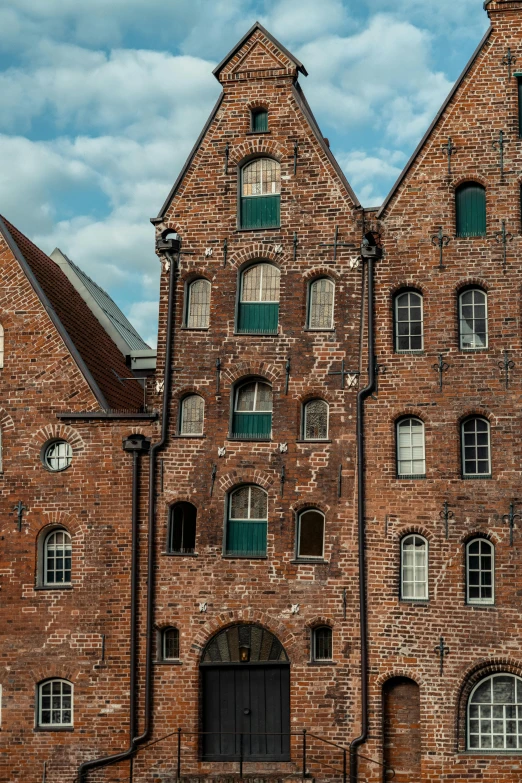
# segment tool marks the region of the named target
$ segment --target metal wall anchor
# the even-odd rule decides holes
[[[438,362],[431,367],[439,373],[439,389],[442,393],[443,387],[443,374],[448,371],[450,367],[443,359],[443,355],[439,353],[438,358]]]
[[[503,370],[505,378],[505,388],[508,389],[509,387],[510,375],[510,371],[515,368],[515,362],[509,359],[509,355],[507,349],[503,353],[503,361],[499,362],[498,365],[501,370]]]
[[[438,245],[439,249],[439,269],[443,270],[443,251],[444,247],[447,247],[451,240],[451,237],[444,235],[442,226],[441,226],[437,235],[432,236],[431,241],[434,246]]]

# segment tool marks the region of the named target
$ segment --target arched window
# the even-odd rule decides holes
[[[473,478],[482,478],[491,476],[490,432],[490,427],[489,423],[486,419],[479,417],[471,417],[463,422],[462,427],[462,471],[464,477]]]
[[[395,297],[394,304],[395,332],[395,348],[396,352],[404,352],[422,351],[424,346],[423,341],[423,298],[421,294],[416,291],[404,291],[398,293]]]
[[[161,655],[160,660],[167,661],[178,661],[180,656],[179,649],[179,629],[172,627],[162,629],[161,636]]]
[[[268,132],[268,111],[262,108],[258,108],[251,111],[251,132]]]
[[[323,559],[324,553],[325,518],[323,513],[315,509],[308,509],[301,512],[298,517],[297,536],[297,558],[310,559]]]
[[[181,403],[180,420],[180,435],[202,435],[204,426],[204,412],[205,404],[203,398],[198,395],[189,395],[182,399]]]
[[[318,278],[311,282],[309,288],[308,317],[308,328],[312,330],[325,330],[333,328],[334,298],[335,285],[329,278]]]
[[[43,549],[43,585],[51,587],[67,585],[71,585],[72,571],[72,548],[71,537],[67,531],[62,529],[56,529],[47,534],[44,540]]]
[[[456,232],[458,237],[465,237],[486,236],[486,192],[484,187],[478,183],[474,182],[465,182],[457,188],[455,196],[456,200]]]
[[[424,477],[426,472],[425,453],[425,436],[424,425],[422,421],[414,417],[402,418],[397,423],[397,473],[398,477],[408,478],[415,477]]]
[[[327,626],[312,628],[312,661],[329,661],[333,659],[332,629]]]
[[[187,290],[186,323],[186,328],[197,329],[201,329],[208,328],[210,315],[210,301],[211,285],[209,281],[205,279],[197,279],[190,283]]]
[[[228,501],[227,527],[226,534],[225,554],[241,557],[247,557],[266,556],[268,500],[266,491],[255,485],[246,485],[230,493]]]
[[[256,440],[261,439],[270,439],[272,427],[272,388],[268,383],[260,381],[250,381],[239,386],[236,390],[235,394],[233,419],[231,436],[235,438]]]
[[[4,367],[4,328],[2,324],[0,324],[0,369]]]
[[[466,546],[466,566],[467,604],[494,604],[494,545],[486,539],[478,538],[468,542]]]
[[[48,728],[70,727],[73,726],[73,686],[70,682],[60,679],[52,679],[39,684],[38,687],[38,696],[37,703],[38,707],[37,716],[37,727]]]
[[[237,330],[239,333],[254,334],[277,334],[278,326],[280,290],[280,271],[274,266],[267,263],[259,263],[246,269],[241,275]]]
[[[468,702],[468,750],[489,751],[522,750],[522,680],[517,676],[505,673],[500,673],[489,676],[477,684],[470,695]]]
[[[329,405],[323,399],[314,399],[306,403],[303,408],[303,440],[327,440],[329,432]]]
[[[487,294],[481,289],[474,288],[467,289],[459,295],[460,350],[484,349],[488,347],[488,327]]]
[[[168,535],[168,552],[176,554],[193,554],[195,550],[197,510],[191,503],[185,502],[181,502],[171,506],[169,512]]]
[[[281,182],[280,165],[277,161],[270,158],[257,158],[244,165],[241,171],[241,193],[240,216],[240,229],[251,229],[275,228],[280,226],[280,202]]]
[[[425,538],[416,534],[412,534],[404,537],[401,541],[401,598],[405,600],[428,600],[428,544]]]

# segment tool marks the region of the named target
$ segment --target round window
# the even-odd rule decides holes
[[[45,445],[43,452],[43,461],[46,468],[51,471],[55,472],[64,470],[70,466],[72,459],[72,448],[68,442],[61,440],[57,440]]]

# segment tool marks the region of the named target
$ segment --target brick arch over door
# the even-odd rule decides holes
[[[383,737],[384,763],[386,767],[394,770],[395,776],[390,772],[386,774],[385,780],[393,779],[394,783],[418,783],[421,779],[421,734],[420,711],[420,689],[416,682],[406,677],[395,677],[386,681],[383,686]]]

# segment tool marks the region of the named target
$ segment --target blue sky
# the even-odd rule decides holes
[[[155,345],[159,264],[153,250],[153,230],[148,218],[157,214],[220,91],[211,71],[257,18],[304,63],[310,75],[299,79],[325,136],[364,206],[375,206],[382,201],[487,28],[488,20],[479,0],[148,0],[0,0],[0,211],[48,253],[57,245],[111,293],[148,342]]]

